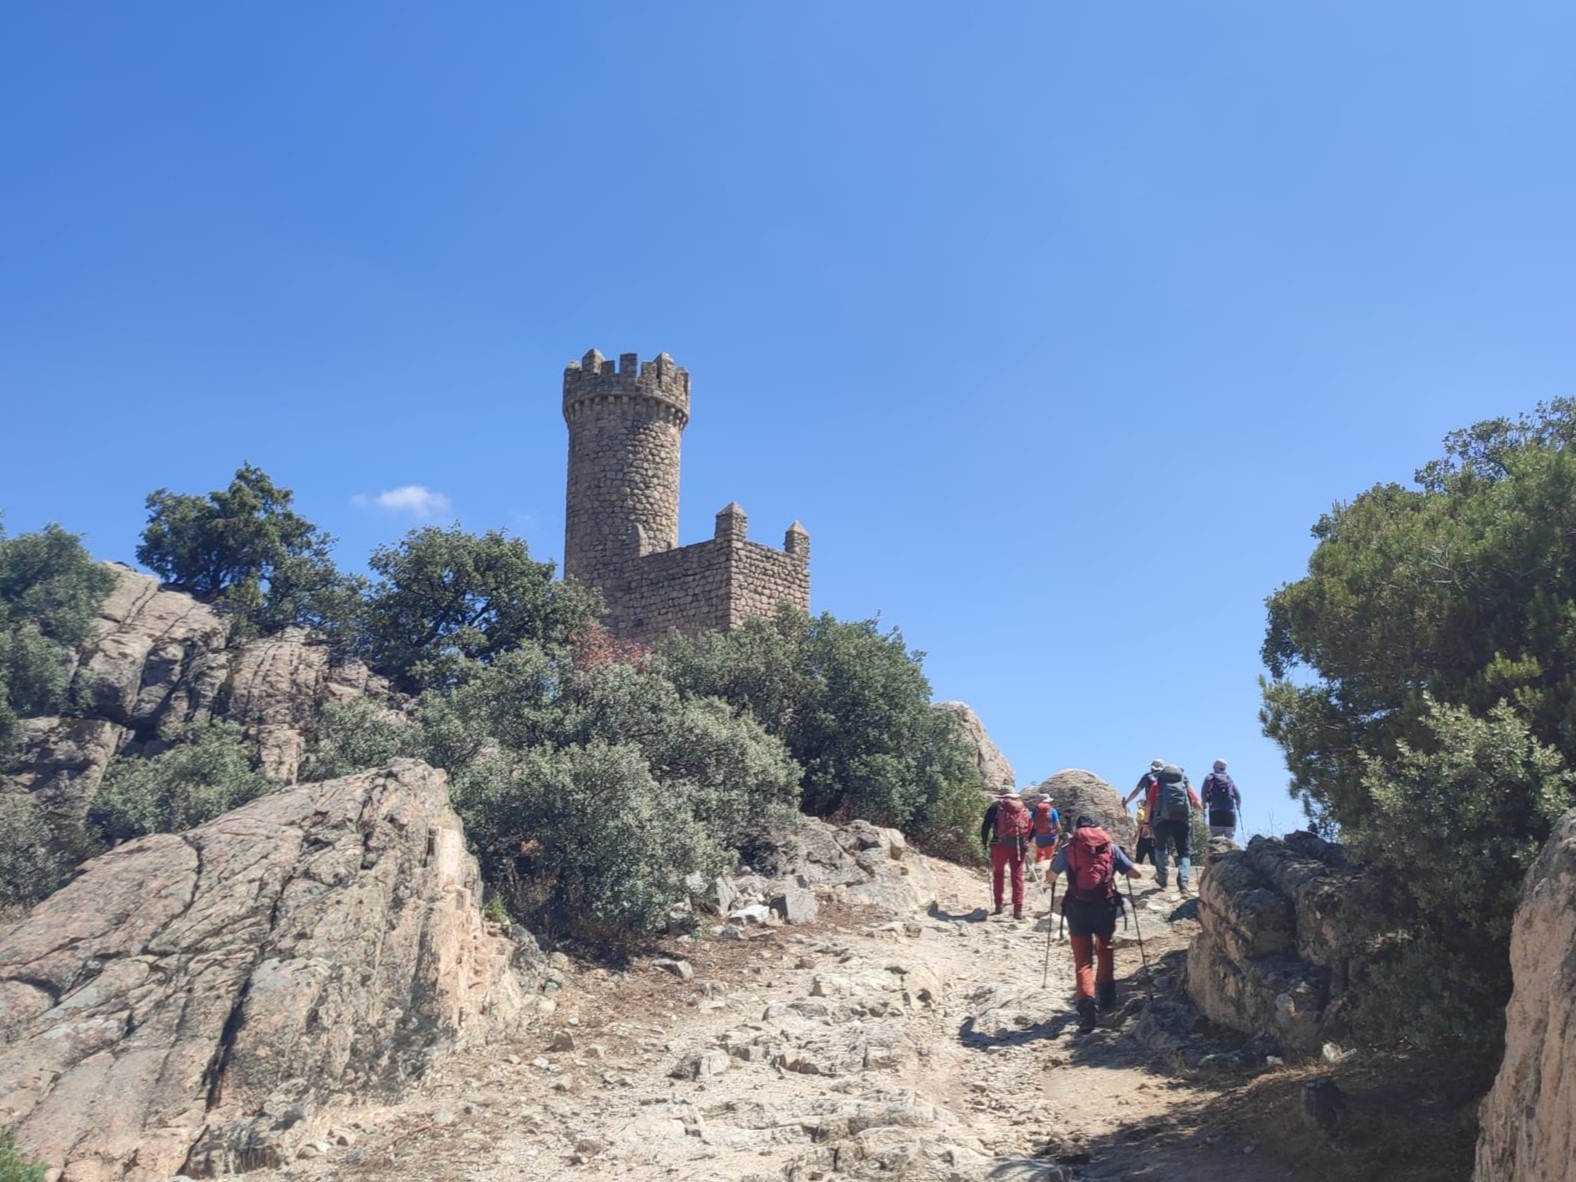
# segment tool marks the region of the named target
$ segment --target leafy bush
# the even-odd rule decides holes
[[[0,1182],[44,1182],[48,1172],[47,1164],[41,1162],[31,1161],[24,1156],[17,1147],[14,1135],[9,1129],[0,1128]]]
[[[1405,937],[1391,956],[1375,966],[1357,1007],[1358,1030],[1371,1038],[1425,1045],[1438,1039],[1491,1036],[1498,1030],[1490,1017],[1502,1011],[1512,986],[1508,952],[1512,922],[1523,881],[1541,846],[1526,833],[1537,828],[1547,831],[1573,802],[1576,780],[1559,754],[1531,737],[1526,725],[1508,705],[1500,704],[1484,719],[1463,708],[1428,701],[1424,720],[1431,735],[1424,750],[1403,741],[1393,759],[1367,758],[1364,787],[1373,805],[1370,821],[1347,834],[1347,844],[1364,868],[1354,914],[1368,935],[1384,936],[1401,920]]]
[[[447,685],[422,693],[404,726],[366,702],[335,706],[326,712],[307,774],[318,779],[378,765],[399,754],[414,755],[450,772],[453,796],[491,887],[501,892],[509,911],[529,923],[600,943],[624,942],[665,921],[670,909],[683,902],[691,873],[713,874],[743,851],[762,854],[781,842],[794,817],[799,772],[779,741],[717,700],[686,698],[659,673],[610,660],[577,665],[570,651],[526,642],[484,664],[473,659],[454,663]]]
[[[801,808],[822,816],[854,816],[905,830],[927,849],[973,858],[973,833],[979,824],[978,775],[954,717],[931,709],[931,690],[922,670],[922,653],[907,650],[896,628],[881,634],[875,621],[844,622],[825,614],[814,619],[785,605],[772,620],[755,619],[730,632],[673,639],[664,651],[663,671],[688,696],[716,696],[758,720],[767,732],[780,738],[802,768]]]
[[[65,882],[73,866],[82,859],[81,835],[62,831],[63,827],[28,796],[20,794],[0,795],[0,907],[32,903],[47,896]]]
[[[105,841],[116,842],[150,833],[184,831],[245,803],[269,789],[269,781],[257,770],[254,753],[244,741],[241,726],[228,720],[186,727],[168,749],[152,757],[122,757],[112,760],[89,812],[89,824]]]
[[[492,751],[455,775],[453,797],[489,878],[514,914],[535,916],[545,927],[605,943],[620,944],[662,926],[672,905],[686,896],[686,878],[697,873],[706,881],[727,868],[731,859],[688,809],[685,800],[658,785],[638,748],[595,741],[586,747],[538,748],[523,752]]]
[[[337,778],[370,768],[380,767],[400,756],[421,754],[422,736],[420,731],[363,696],[345,702],[327,704],[319,716],[314,746],[302,770],[302,779],[319,781]]]
[[[0,761],[11,753],[20,717],[58,713],[67,706],[73,647],[87,637],[93,617],[114,584],[114,574],[91,558],[77,537],[52,524],[40,532],[8,538],[0,528]]]

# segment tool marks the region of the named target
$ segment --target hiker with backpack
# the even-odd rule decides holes
[[[1151,790],[1158,782],[1159,773],[1165,766],[1165,760],[1156,758],[1149,764],[1149,769],[1140,779],[1135,787],[1123,801],[1124,808],[1130,804],[1135,799],[1141,797],[1147,797]]]
[[[1206,776],[1201,788],[1201,798],[1208,815],[1208,823],[1211,837],[1224,837],[1234,841],[1237,817],[1241,804],[1239,792],[1232,778],[1226,771],[1227,765],[1223,759],[1215,759],[1211,772]]]
[[[1033,819],[1011,783],[1002,786],[996,800],[987,808],[981,827],[981,839],[991,859],[994,914],[1001,915],[1004,909],[1004,878],[1010,869],[1011,893],[1014,919],[1022,919],[1024,902],[1024,866],[1033,833]]]
[[[1184,894],[1189,891],[1192,812],[1203,807],[1182,769],[1178,765],[1164,764],[1155,776],[1145,801],[1145,810],[1155,837],[1156,881],[1162,889],[1168,885],[1169,854],[1173,848],[1176,854],[1178,887]]]
[[[1068,876],[1062,906],[1074,959],[1079,1027],[1084,1032],[1094,1029],[1101,1011],[1111,1012],[1116,1006],[1113,940],[1116,920],[1125,907],[1116,887],[1116,873],[1139,878],[1138,868],[1102,827],[1086,814],[1077,816],[1071,836],[1052,859],[1049,878],[1052,882],[1060,873]]]
[[[1033,832],[1036,868],[1039,863],[1051,860],[1054,856],[1061,829],[1061,821],[1059,812],[1053,805],[1049,797],[1045,795],[1036,804],[1032,812]],[[1051,880],[1047,872],[1047,884]]]

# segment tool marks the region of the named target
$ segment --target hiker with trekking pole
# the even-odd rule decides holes
[[[1054,890],[1058,875],[1067,875],[1061,913],[1066,922],[1075,965],[1079,1030],[1085,1032],[1095,1028],[1100,1012],[1109,1012],[1116,1007],[1113,942],[1116,920],[1126,906],[1114,882],[1117,872],[1134,879],[1141,876],[1135,863],[1090,816],[1078,815],[1070,836],[1051,861],[1049,876]]]

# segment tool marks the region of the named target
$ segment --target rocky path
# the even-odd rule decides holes
[[[812,925],[751,928],[741,940],[704,935],[668,946],[670,964],[645,959],[623,972],[575,966],[562,959],[531,1037],[452,1060],[398,1108],[360,1110],[276,1177],[361,1180],[421,1177],[438,1182],[584,1178],[785,1180],[846,1179],[1221,1179],[1293,1176],[1226,1134],[1215,1137],[1199,1125],[1211,1092],[1168,1071],[1166,1037],[1146,1000],[1133,996],[1103,1030],[1080,1036],[1070,1014],[1072,968],[1065,942],[1052,947],[1046,985],[1047,920],[987,918],[980,875],[935,862],[937,906],[907,914],[834,901]],[[1190,935],[1192,902],[1164,897],[1146,879],[1137,895],[1150,961],[1161,965]],[[1138,989],[1140,950],[1129,932],[1117,951],[1124,993]]]

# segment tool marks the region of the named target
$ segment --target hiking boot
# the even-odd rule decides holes
[[[1103,1012],[1115,1009],[1117,1005],[1115,981],[1097,982],[1097,998],[1099,1010]]]
[[[993,914],[998,916],[1003,914],[1004,908],[1002,904],[998,904],[994,907]]]
[[[1094,1030],[1098,1022],[1098,1011],[1095,998],[1079,998],[1078,1007],[1079,1020],[1078,1027],[1079,1031],[1085,1033]]]
[[[1179,881],[1178,888],[1181,894],[1185,896],[1191,894],[1191,891],[1189,883],[1185,881]]]
[[[1012,917],[1015,920],[1022,920],[1024,917],[1024,911],[1020,908],[1018,909],[1014,909]]]

